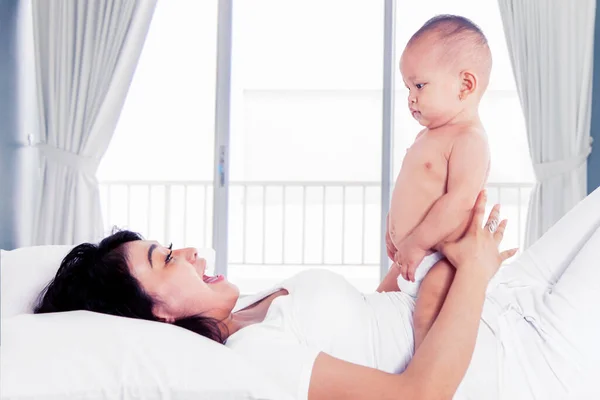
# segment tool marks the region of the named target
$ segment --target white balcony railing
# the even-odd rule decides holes
[[[229,232],[229,265],[352,266],[379,265],[380,185],[376,182],[230,182]],[[101,183],[100,187],[105,226],[131,229],[141,233],[144,237],[166,243],[172,242],[177,246],[212,247],[212,213],[213,191],[212,182],[204,181],[107,181]],[[502,205],[502,217],[509,219],[503,247],[521,247],[525,227],[527,207],[532,183],[489,183],[488,188],[488,207],[497,202]]]

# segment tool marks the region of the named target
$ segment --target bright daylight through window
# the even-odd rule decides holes
[[[229,274],[244,292],[256,291],[305,268],[327,268],[340,273],[361,290],[374,290],[379,280],[381,145],[382,113],[384,2],[368,0],[260,0],[233,2],[230,180],[228,241]],[[212,221],[217,31],[217,1],[160,0],[113,140],[99,170],[105,227],[117,226],[138,231],[146,237],[179,246],[212,247]],[[404,153],[420,128],[410,117],[397,61],[409,37],[430,17],[444,13],[464,15],[479,25],[487,36],[493,55],[492,81],[481,105],[482,118],[489,135],[493,164],[489,181],[490,202],[502,201],[504,215],[511,220],[503,246],[516,247],[523,236],[530,187],[534,179],[530,163],[524,124],[496,0],[423,0],[418,2],[396,1],[396,45],[393,174],[397,174]]]

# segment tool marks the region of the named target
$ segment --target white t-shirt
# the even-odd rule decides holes
[[[289,291],[289,295],[277,297],[270,306],[263,322],[243,328],[229,337],[226,346],[243,355],[280,385],[283,390],[298,399],[306,399],[314,361],[320,352],[351,362],[389,372],[399,373],[405,369],[412,356],[414,348],[412,317],[415,302],[407,295],[401,292],[362,294],[341,276],[330,271],[313,269],[302,272],[269,290],[247,298],[240,299],[233,311],[242,309],[283,288]]]

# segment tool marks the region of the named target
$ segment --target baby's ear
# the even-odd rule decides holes
[[[474,93],[477,87],[478,81],[476,76],[473,72],[469,71],[461,71],[461,86],[460,93],[459,97],[463,100],[467,98],[470,94]]]

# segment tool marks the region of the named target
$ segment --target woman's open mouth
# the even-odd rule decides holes
[[[214,284],[219,282],[223,280],[224,278],[224,276],[223,275],[219,275],[213,276],[203,275],[203,277],[202,278],[205,283],[210,284]]]

